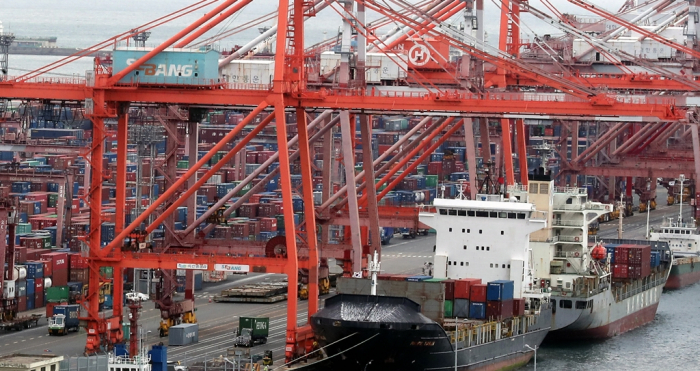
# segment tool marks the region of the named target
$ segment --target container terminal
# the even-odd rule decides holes
[[[695,236],[699,194],[695,189],[700,153],[695,99],[698,50],[693,6],[666,2],[628,3],[614,13],[580,0],[570,0],[585,16],[542,10],[519,0],[501,4],[498,47],[486,43],[483,1],[427,1],[419,3],[351,1],[339,3],[279,1],[281,11],[213,36],[207,32],[252,3],[221,0],[202,17],[156,47],[145,46],[156,25],[200,9],[196,3],[21,76],[8,75],[15,35],[0,29],[0,226],[0,262],[3,267],[1,331],[37,331],[40,326],[47,337],[84,336],[86,355],[110,352],[107,362],[167,366],[167,350],[142,347],[148,336],[173,345],[169,354],[181,356],[209,338],[240,338],[240,346],[226,351],[235,364],[300,366],[333,357],[327,332],[313,322],[353,295],[400,308],[417,320],[436,323],[444,335],[443,350],[454,354],[475,344],[542,331],[556,337],[610,337],[652,320],[663,288],[694,269],[696,251],[676,247]],[[428,282],[439,298],[431,305],[387,291],[378,296],[353,289],[398,280],[371,280],[382,261],[382,246],[404,237],[410,245],[431,241],[424,233],[438,233],[432,251],[424,254],[423,276],[405,267],[405,282]],[[467,260],[476,250],[485,257],[498,255],[496,228],[477,228],[491,218],[544,224],[505,261],[488,261],[490,273]],[[681,208],[677,218],[636,240],[625,240],[623,219],[640,212],[650,216],[662,204]],[[458,357],[453,365],[463,370],[517,367],[533,357],[541,338],[508,352],[514,362],[492,363],[505,355],[487,352],[490,362]],[[510,295],[467,304],[449,293],[454,281],[477,279]],[[343,18],[338,35],[313,45],[305,45],[305,22],[315,22],[325,11]],[[253,40],[233,50],[217,51],[215,42],[265,22],[276,22]],[[241,328],[244,316],[270,328],[276,352],[255,357],[262,335]],[[95,66],[82,77],[50,78],[52,69],[89,55]],[[521,12],[557,29],[555,34],[526,36]],[[616,242],[588,243],[611,223],[619,223]],[[457,217],[448,231],[424,220],[428,212]],[[210,311],[225,311],[228,317],[216,335],[201,322],[213,320]],[[452,228],[462,230],[465,252],[443,244]],[[387,358],[383,364],[365,359],[365,370],[400,366]],[[572,313],[584,310],[592,315],[582,328]],[[619,303],[604,314],[599,301]],[[230,346],[214,339],[209,351]],[[415,369],[433,367],[422,357]],[[320,311],[331,292],[340,294]],[[144,334],[145,321],[158,322]],[[422,340],[409,346],[435,346]],[[473,227],[481,237],[466,236]],[[437,318],[425,314],[437,308]]]

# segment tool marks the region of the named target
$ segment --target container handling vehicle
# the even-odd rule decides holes
[[[240,317],[239,322],[239,326],[236,332],[237,336],[235,342],[235,346],[240,346],[251,347],[257,344],[266,344],[269,333],[269,317]]]
[[[48,331],[49,335],[65,335],[71,331],[78,331],[80,322],[79,319],[79,315],[80,305],[76,304],[74,305],[63,305],[55,306],[53,310],[53,316],[48,319]]]

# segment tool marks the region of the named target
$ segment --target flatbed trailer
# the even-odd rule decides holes
[[[216,302],[233,302],[264,303],[273,303],[285,300],[287,299],[287,282],[271,282],[269,283],[249,284],[221,291],[220,295],[214,296],[213,300]]]
[[[0,322],[0,329],[7,331],[20,331],[24,329],[27,329],[38,326],[38,321],[42,318],[42,314],[33,314],[29,316],[22,316],[15,319],[6,321]]]

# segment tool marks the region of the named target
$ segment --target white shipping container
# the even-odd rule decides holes
[[[14,270],[12,276],[12,280],[22,280],[26,279],[27,273],[27,271],[26,266],[20,265],[16,265],[15,267],[14,265]]]
[[[3,281],[3,298],[8,299],[14,299],[15,297],[16,284],[15,280],[7,280]]]
[[[221,182],[221,175],[212,175],[206,182],[206,184],[220,184]]]
[[[380,67],[379,76],[380,80],[387,81],[392,81],[406,78],[406,72],[408,68],[408,61],[405,55],[401,54],[391,53],[383,54],[385,53],[368,53],[367,56],[368,64],[371,62],[373,66],[378,58]]]
[[[220,70],[221,80],[231,83],[260,84],[272,84],[274,73],[274,60],[234,60]]]
[[[44,278],[44,289],[46,289],[52,287],[52,282],[51,278]]]

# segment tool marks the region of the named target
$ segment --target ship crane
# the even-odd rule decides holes
[[[126,227],[123,209],[117,208],[116,238],[106,246],[101,246],[101,228],[92,228],[87,238],[90,261],[89,292],[85,303],[88,338],[85,351],[92,353],[121,341],[122,305],[120,299],[115,301],[112,315],[102,319],[98,311],[99,267],[114,266],[114,282],[122,282],[122,268],[177,269],[182,263],[211,267],[215,264],[244,264],[266,272],[287,274],[289,282],[289,297],[297,297],[299,268],[309,268],[310,316],[318,309],[318,265],[325,246],[317,245],[315,238],[307,238],[303,258],[296,235],[301,232],[294,226],[287,122],[287,109],[295,110],[304,200],[313,199],[309,132],[306,111],[339,111],[342,138],[348,179],[353,179],[352,134],[350,123],[358,116],[361,123],[362,140],[370,140],[371,132],[367,113],[394,112],[414,112],[417,106],[428,116],[467,116],[496,117],[546,114],[559,117],[580,116],[644,116],[674,121],[685,114],[666,103],[642,103],[618,102],[611,98],[599,96],[598,91],[557,78],[552,78],[524,63],[487,54],[465,44],[461,35],[443,29],[450,44],[507,70],[529,76],[544,85],[567,92],[577,98],[554,101],[545,97],[533,97],[518,93],[497,93],[475,94],[465,91],[420,89],[407,92],[365,89],[350,90],[338,88],[316,90],[308,87],[304,64],[304,19],[309,3],[294,2],[291,23],[286,11],[278,12],[274,80],[269,90],[219,84],[193,89],[189,87],[120,83],[120,79],[163,50],[185,39],[188,35],[229,9],[236,2],[228,0],[124,69],[98,65],[89,83],[66,80],[62,83],[46,84],[39,76],[46,68],[0,85],[0,96],[21,99],[49,99],[85,102],[86,114],[93,122],[93,142],[87,157],[91,168],[91,183],[87,190],[90,210],[90,225],[102,224],[102,193],[105,120],[117,118],[117,204],[125,204],[126,166],[130,104],[179,104],[189,106],[235,106],[253,110],[197,162],[191,160],[189,169],[179,177],[172,176],[165,193]],[[284,255],[271,257],[233,256],[214,244],[205,244],[191,248],[181,246],[175,233],[171,244],[158,253],[122,251],[123,241],[156,211],[162,212],[145,230],[149,232],[163,222],[167,224],[178,206],[191,202],[193,193],[215,173],[217,169],[209,169],[198,180],[193,176],[262,112],[271,111],[270,121],[257,122],[252,134],[247,135],[229,151],[234,154],[240,150],[274,118],[279,152],[280,186],[283,197],[285,227],[287,231]],[[286,357],[290,360],[299,356],[313,341],[310,326],[297,326],[297,301],[291,300],[287,304]],[[470,118],[456,120],[452,118],[438,123],[437,145],[466,127],[465,140],[473,142]],[[364,4],[416,30],[422,27],[405,15],[370,2]],[[378,220],[380,212],[374,201],[367,199],[362,204],[367,219]],[[316,211],[312,202],[305,202],[306,226],[316,226]],[[374,168],[370,157],[364,161],[368,184],[372,184]],[[415,148],[431,151],[435,149],[435,143],[426,142]],[[121,297],[123,288],[115,284],[114,297]],[[279,9],[288,9],[290,5],[287,0],[280,0]],[[177,147],[175,141],[168,137],[168,151]],[[426,34],[445,36],[436,27]],[[358,214],[348,216],[355,223],[360,221]],[[408,157],[393,166],[405,166]],[[347,189],[357,198],[354,186]],[[128,32],[112,40],[131,36]],[[196,129],[196,122],[185,123]],[[136,29],[146,31],[150,27],[144,26]],[[348,211],[359,211],[349,206]]]

